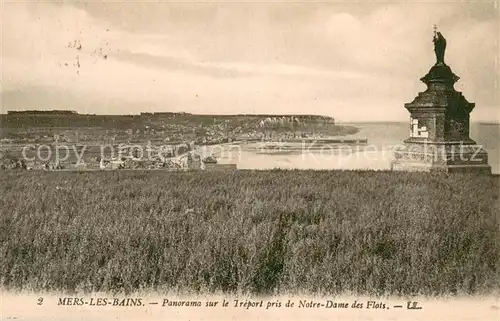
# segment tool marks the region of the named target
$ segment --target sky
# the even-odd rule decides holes
[[[403,104],[412,101],[425,86],[420,80],[435,62],[432,40],[433,28],[435,23],[447,40],[446,62],[460,78],[454,87],[477,105],[471,116],[471,121],[500,121],[499,68],[499,7],[493,2],[432,1],[416,2],[236,1],[169,2],[165,1],[43,1],[33,2],[9,0],[2,4],[2,72],[1,111],[33,109],[66,109],[95,114],[136,114],[141,112],[180,111],[211,114],[265,113],[270,114],[315,114],[332,116],[340,122],[361,121],[408,121],[409,115]]]

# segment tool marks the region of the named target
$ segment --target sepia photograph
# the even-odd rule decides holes
[[[374,320],[500,320],[500,11],[498,1],[416,1],[153,0],[0,0],[0,320]]]

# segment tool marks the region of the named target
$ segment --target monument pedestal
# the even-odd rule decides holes
[[[469,137],[469,123],[470,113],[476,104],[468,102],[462,94],[454,89],[454,84],[459,78],[443,60],[444,48],[441,55],[437,55],[437,62],[421,80],[427,85],[427,89],[419,94],[411,103],[406,103],[405,107],[410,113],[410,137],[404,141],[403,145],[394,152],[394,159],[391,164],[392,170],[409,171],[471,172],[478,172],[491,173],[491,168],[488,164],[488,156],[485,150]],[[445,41],[439,33],[439,37]]]
[[[487,153],[480,145],[472,144],[468,145],[458,144],[432,144],[410,143],[404,143],[401,147],[394,152],[394,159],[391,165],[391,169],[397,171],[413,171],[444,172],[448,173],[457,172],[473,172],[491,174],[491,168],[488,164],[488,157]]]

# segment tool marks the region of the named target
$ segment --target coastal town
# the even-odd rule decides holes
[[[333,118],[325,116],[297,115],[197,115],[185,113],[145,113],[124,116],[82,115],[68,110],[36,111],[9,111],[7,115],[0,115],[1,130],[0,141],[0,169],[50,170],[158,169],[169,170],[222,169],[236,169],[236,164],[219,164],[215,155],[202,155],[198,149],[203,146],[215,146],[253,142],[289,142],[306,140],[330,139],[356,133],[357,127],[336,125]]]

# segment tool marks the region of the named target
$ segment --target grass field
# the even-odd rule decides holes
[[[500,277],[499,177],[456,175],[434,175],[417,173],[314,171],[274,171],[195,172],[168,173],[159,171],[95,172],[0,172],[0,280],[4,290],[106,291],[113,292],[153,291],[250,293],[257,294],[311,293],[315,294],[406,295],[486,294],[498,290]]]

